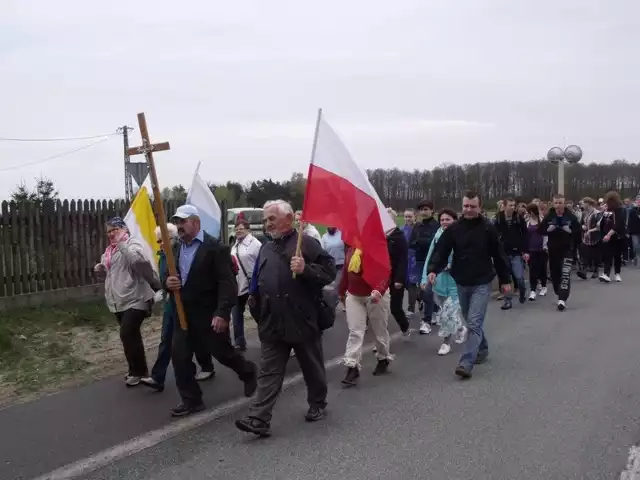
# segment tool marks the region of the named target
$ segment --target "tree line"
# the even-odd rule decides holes
[[[471,189],[479,192],[487,205],[507,196],[527,201],[534,197],[549,199],[557,190],[557,166],[541,159],[524,162],[505,161],[462,165],[444,165],[431,170],[376,169],[367,171],[370,180],[384,204],[399,209],[414,207],[423,199],[433,200],[437,207],[454,206],[460,202],[465,191]],[[636,197],[640,191],[640,164],[619,160],[609,164],[578,164],[565,166],[565,196],[576,201],[585,196],[599,197],[609,190],[616,190],[624,197]],[[288,180],[280,181],[269,179],[258,180],[245,184],[230,181],[223,184],[208,184],[220,204],[224,199],[227,208],[244,207],[261,207],[267,200],[278,199],[288,200],[297,210],[303,206],[306,177],[301,173],[294,173]],[[51,179],[41,178],[36,180],[36,187],[31,191],[23,184],[18,186],[11,196],[16,203],[35,202],[43,206],[52,205],[58,198],[57,190]],[[178,185],[162,189],[162,199],[180,203],[186,201],[187,186]]]

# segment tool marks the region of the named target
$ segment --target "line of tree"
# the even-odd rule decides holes
[[[557,190],[557,166],[542,159],[527,162],[506,161],[460,165],[444,165],[431,170],[376,169],[367,171],[369,179],[384,203],[397,209],[414,207],[423,199],[433,200],[437,207],[458,205],[466,189],[478,190],[488,205],[506,196],[513,196],[526,202],[536,196],[548,200]],[[585,164],[567,165],[565,172],[565,196],[576,201],[585,196],[599,197],[609,190],[616,190],[624,197],[636,197],[640,191],[640,164],[619,160],[609,164]],[[225,200],[228,208],[243,207],[261,207],[267,200],[278,199],[289,200],[296,209],[302,208],[307,178],[301,173],[294,173],[289,180],[281,181],[265,179],[244,184],[229,181],[224,184],[208,184],[219,202]],[[33,191],[23,184],[18,186],[11,196],[15,202],[36,202],[43,206],[52,205],[58,198],[57,190],[51,179],[39,178]],[[186,201],[187,189],[182,185],[164,188],[161,194],[164,200]]]

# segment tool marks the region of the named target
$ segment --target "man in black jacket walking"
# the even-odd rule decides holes
[[[309,407],[304,419],[310,422],[322,420],[326,406],[327,386],[322,343],[322,331],[318,322],[322,313],[320,302],[323,288],[335,280],[336,270],[333,258],[322,247],[320,243],[311,237],[303,234],[301,246],[301,256],[295,256],[298,233],[293,229],[294,213],[290,204],[281,200],[267,202],[264,207],[265,226],[273,241],[263,245],[255,271],[256,281],[249,300],[258,310],[258,331],[261,342],[261,363],[256,397],[246,417],[236,421],[236,427],[245,432],[263,436],[269,435],[272,412],[283,384],[287,363],[293,348],[308,389],[307,398]]]
[[[438,222],[434,217],[434,204],[430,201],[423,201],[418,206],[418,213],[422,219],[421,222],[415,224],[409,243],[409,247],[415,251],[416,267],[417,271],[422,271],[429,249],[434,237],[440,226]],[[423,318],[420,324],[420,334],[426,334],[430,333],[433,314],[436,308],[433,296],[433,291],[430,283],[425,290],[421,292],[423,303]]]
[[[581,227],[576,217],[566,207],[564,194],[556,194],[553,198],[553,206],[540,223],[538,229],[539,234],[548,236],[549,269],[554,291],[558,297],[557,308],[560,312],[565,310],[567,301],[570,294],[571,274],[573,262],[573,251],[579,240],[581,232]]]
[[[390,291],[390,311],[402,331],[403,335],[408,336],[410,332],[410,325],[403,307],[405,284],[407,278],[408,256],[408,246],[404,234],[398,227],[387,233],[387,242],[391,266],[391,275],[389,287]],[[394,221],[397,216],[396,212],[392,210],[387,210]]]
[[[497,231],[491,223],[481,216],[481,204],[479,195],[475,192],[467,192],[463,199],[463,217],[445,230],[436,245],[427,268],[429,283],[435,283],[437,274],[441,273],[447,266],[449,257],[453,250],[453,257],[450,273],[457,283],[460,306],[468,328],[468,336],[463,354],[455,371],[456,375],[464,379],[470,378],[474,364],[483,363],[488,358],[488,345],[484,332],[484,323],[491,290],[491,283],[497,273],[503,293],[507,294],[510,290],[510,271]]]
[[[528,246],[528,233],[525,219],[516,212],[516,201],[512,198],[507,198],[504,203],[505,207],[503,211],[497,214],[495,225],[497,229],[510,265],[512,275],[519,293],[519,300],[521,304],[526,303],[525,262],[529,261]],[[512,308],[512,294],[506,294],[502,310],[507,310]]]
[[[201,390],[195,378],[196,369],[193,360],[194,351],[206,350],[222,364],[232,369],[245,384],[244,392],[247,397],[253,395],[257,386],[256,378],[257,368],[255,364],[246,360],[232,346],[229,329],[231,310],[237,300],[237,285],[229,248],[202,231],[197,209],[191,205],[184,205],[178,208],[173,218],[181,240],[174,248],[179,277],[168,276],[163,283],[170,292],[180,291],[188,323],[186,331],[176,324],[173,338],[172,359],[176,382],[182,401],[171,413],[175,416],[184,416],[204,409]]]

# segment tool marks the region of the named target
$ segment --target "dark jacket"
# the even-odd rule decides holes
[[[336,270],[333,258],[321,246],[314,238],[302,235],[301,252],[305,262],[305,270],[294,279],[290,267],[290,259],[295,255],[298,233],[294,231],[283,237],[264,244],[256,265],[257,293],[259,305],[258,330],[261,341],[274,342],[300,343],[318,336],[320,332],[318,325],[318,300],[322,294],[322,288],[335,280]]]
[[[504,250],[507,255],[515,255],[527,253],[529,248],[528,241],[528,231],[526,223],[523,217],[514,212],[511,223],[507,221],[505,212],[499,212],[495,222],[495,226],[498,232],[503,245]]]
[[[510,282],[510,269],[497,230],[489,221],[482,217],[473,219],[462,219],[445,229],[436,245],[427,267],[427,272],[439,274],[446,268],[450,254],[453,250],[453,259],[450,274],[459,286],[475,286],[491,283],[497,272],[501,286]]]
[[[626,221],[627,230],[628,234],[633,235],[640,235],[640,218],[638,215],[638,209],[635,207],[631,207],[627,209],[626,216],[627,216]]]
[[[390,288],[393,288],[393,283],[400,283],[405,286],[407,278],[408,256],[408,246],[403,231],[396,227],[387,237],[387,242],[391,265]]]
[[[550,208],[550,210],[540,223],[538,229],[539,233],[548,237],[548,242],[547,244],[549,251],[565,251],[572,250],[576,245],[580,243],[582,229],[577,217],[566,208],[563,216],[558,216],[554,208]],[[561,228],[565,225],[568,225],[572,233],[568,233]],[[553,224],[556,228],[552,232],[548,232],[548,228]]]
[[[203,240],[196,253],[186,282],[180,290],[182,300],[190,329],[210,328],[213,317],[220,317],[226,320],[230,320],[231,310],[237,301],[237,288],[236,277],[233,271],[233,263],[229,247],[205,233]],[[178,272],[180,271],[179,262],[180,242],[173,249]],[[162,278],[162,284],[166,283],[166,275]]]
[[[435,235],[440,226],[437,220],[433,217],[429,219],[424,219],[421,223],[416,223],[413,229],[409,243],[409,247],[415,251],[415,256],[416,262],[425,262],[430,246]]]
[[[603,236],[607,235],[609,231],[613,230],[615,232],[612,239],[626,238],[626,211],[622,206],[611,211],[607,211],[603,212],[603,218],[601,224],[601,230]]]

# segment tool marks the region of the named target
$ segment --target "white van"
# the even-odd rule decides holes
[[[237,221],[243,219],[249,222],[251,233],[262,242],[264,243],[265,239],[263,231],[263,208],[232,208],[227,210],[227,225],[229,245],[232,245],[235,241],[235,225]]]

